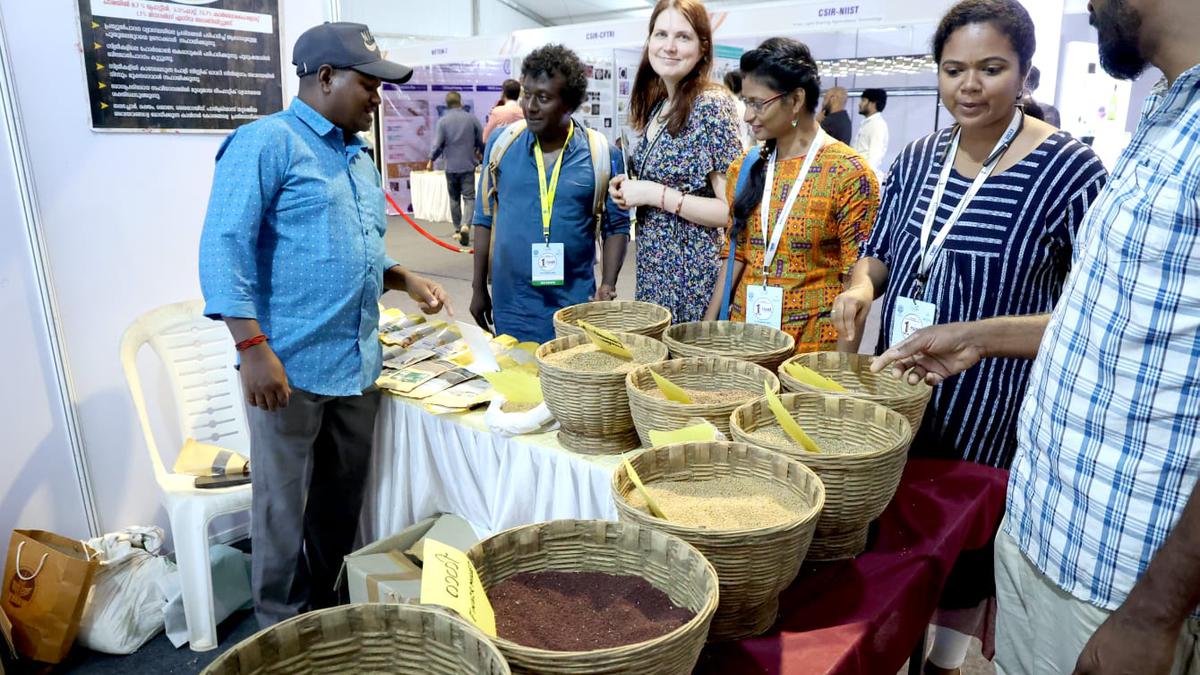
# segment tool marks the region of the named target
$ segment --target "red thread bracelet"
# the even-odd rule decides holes
[[[250,348],[268,340],[267,336],[263,334],[260,334],[239,342],[235,346],[237,352],[242,352]]]
[[[660,210],[666,212],[665,203],[665,199],[667,188],[667,186],[663,185],[662,192],[660,196]]]

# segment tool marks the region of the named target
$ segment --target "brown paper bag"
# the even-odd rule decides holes
[[[99,565],[96,552],[80,542],[50,532],[35,530],[13,530],[3,579],[2,608],[13,624],[13,636],[19,654],[25,658],[48,663],[58,663],[67,655],[75,639],[94,574]]]

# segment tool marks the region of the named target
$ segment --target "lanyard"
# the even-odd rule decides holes
[[[961,131],[956,131],[948,151],[943,160],[943,166],[922,225],[920,243],[921,253],[917,268],[918,286],[923,287],[936,256],[940,251],[951,230],[962,216],[970,203],[999,163],[1001,159],[1023,126],[1024,114],[1018,107],[1008,127],[981,168],[978,174],[949,217],[942,226],[931,244],[929,238],[946,189],[957,152],[961,135]]]
[[[639,163],[635,173],[632,177],[636,179],[643,177],[649,157],[662,137],[667,126],[667,122],[662,122],[653,137],[654,138],[648,139],[648,146]],[[655,120],[660,111],[665,104],[665,100],[657,105],[652,111],[649,119],[651,123]],[[647,133],[649,130],[650,122],[647,125]]]
[[[563,158],[566,153],[573,134],[573,120],[569,124],[567,136],[555,162],[549,184],[547,185],[544,157],[539,142],[535,137],[535,158],[538,171],[539,183],[539,192],[541,211],[543,235],[546,244],[550,243],[550,231],[552,211],[560,173],[563,162]]]
[[[772,152],[767,165],[764,192],[760,205],[760,218],[764,243],[766,247],[764,258],[764,285],[766,282],[767,272],[776,254],[788,218],[816,157],[824,143],[826,136],[825,131],[819,127],[807,151],[806,157],[799,174],[790,189],[783,206],[777,215],[775,225],[768,241],[769,206],[773,192],[775,163],[778,149]]]

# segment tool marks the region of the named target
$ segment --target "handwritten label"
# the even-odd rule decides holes
[[[612,333],[604,329],[592,325],[581,320],[576,323],[597,347],[603,351],[622,358],[632,359],[633,355],[620,339]]]
[[[446,544],[427,538],[424,545],[424,563],[421,582],[420,602],[448,607],[470,621],[489,636],[496,637],[495,615],[476,571],[466,554]]]
[[[820,453],[820,449],[815,443],[805,432],[785,408],[780,400],[770,389],[769,385],[764,382],[764,389],[769,407],[785,432],[805,450],[814,453]]]
[[[789,363],[784,366],[785,371],[790,375],[804,384],[816,388],[841,393],[848,393],[847,389],[835,381],[820,374],[808,367],[798,363]]]
[[[678,443],[712,441],[716,440],[718,429],[710,423],[702,423],[671,431],[650,430],[649,435],[651,446],[655,448]]]
[[[656,372],[651,369],[650,373],[658,388],[668,400],[686,404],[694,403],[684,390]]]
[[[669,520],[668,516],[663,511],[654,500],[642,482],[633,465],[629,462],[628,458],[623,458],[623,464],[630,479],[646,501],[652,515],[663,520]]]

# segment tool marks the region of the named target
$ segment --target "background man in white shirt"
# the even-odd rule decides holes
[[[884,89],[864,89],[860,99],[859,112],[865,118],[853,143],[853,148],[866,158],[882,184],[886,173],[886,168],[883,164],[887,151],[889,140],[888,126],[882,115],[887,103],[887,93]]]

